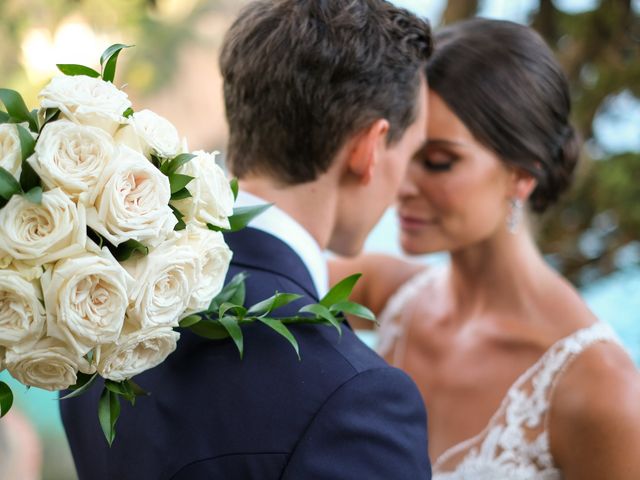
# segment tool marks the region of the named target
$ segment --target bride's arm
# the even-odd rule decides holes
[[[414,263],[392,256],[377,254],[367,254],[356,257],[350,258],[337,257],[329,261],[330,284],[333,285],[342,279],[354,273],[362,273],[362,277],[358,282],[350,299],[366,306],[377,315],[381,312],[389,299],[398,288],[410,278],[425,268],[424,264]],[[350,323],[357,329],[372,329],[374,325],[370,322],[359,319],[350,318]]]
[[[566,480],[599,480],[603,479],[632,480],[640,479],[640,375],[630,359],[620,348],[612,344],[598,344],[584,352],[569,368],[558,385],[552,404],[550,430],[552,452],[563,473]]]

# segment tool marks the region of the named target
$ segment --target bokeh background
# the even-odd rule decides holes
[[[476,15],[511,20],[531,25],[550,43],[569,76],[574,103],[574,120],[585,140],[584,154],[573,189],[556,208],[534,221],[539,244],[549,262],[579,287],[590,305],[602,319],[612,324],[640,365],[640,0],[393,0],[431,20],[434,27]],[[20,90],[29,105],[36,106],[38,92],[56,72],[55,63],[82,63],[96,68],[101,51],[114,42],[137,45],[122,53],[115,82],[126,90],[137,109],[149,108],[170,119],[189,142],[190,149],[224,150],[226,134],[217,52],[227,27],[247,0],[0,0],[0,86]],[[0,422],[0,478],[7,478],[9,452],[22,454],[22,465],[33,464],[35,473],[16,477],[21,479],[72,480],[76,477],[60,421],[56,396],[35,388],[28,390],[14,382],[15,412]],[[365,246],[368,250],[400,254],[395,239],[397,228],[393,209],[388,211]],[[442,257],[429,257],[417,261],[441,261]],[[24,446],[35,442],[36,448],[31,451]],[[6,371],[0,378],[7,380]]]

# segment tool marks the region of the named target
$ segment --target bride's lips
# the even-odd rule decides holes
[[[434,219],[427,219],[413,216],[409,215],[399,214],[398,216],[400,223],[401,229],[405,231],[417,231],[427,227],[435,225],[438,222]]]

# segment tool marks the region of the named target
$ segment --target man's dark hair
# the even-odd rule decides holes
[[[432,45],[429,23],[383,0],[259,0],[246,7],[226,34],[220,58],[227,118],[230,130],[227,158],[235,175],[242,177],[249,173],[267,174],[286,184],[306,183],[327,170],[338,151],[349,137],[381,118],[387,119],[391,126],[386,140],[391,144],[400,139],[407,128],[415,119],[418,91],[425,64],[431,53]]]

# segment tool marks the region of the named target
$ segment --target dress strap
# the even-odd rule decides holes
[[[547,414],[551,397],[554,389],[563,373],[580,354],[592,345],[599,342],[607,341],[620,344],[619,339],[611,327],[603,322],[597,322],[592,325],[580,329],[554,343],[537,362],[528,369],[512,386],[507,394],[506,414],[509,419],[518,418],[526,423],[527,427],[533,428],[542,424],[543,418],[548,420]],[[526,399],[527,407],[527,414],[522,416],[513,414],[517,411],[521,413],[523,399]]]
[[[583,328],[562,339],[550,348],[536,375],[532,378],[533,398],[545,406],[547,412],[554,392],[564,373],[573,362],[583,352],[596,343],[605,342],[615,343],[624,349],[621,341],[611,326],[603,322],[599,321],[588,327]],[[545,415],[545,425],[549,420],[549,415]]]
[[[578,330],[554,343],[547,351],[516,380],[508,390],[501,404],[482,431],[474,436],[449,448],[434,463],[434,472],[449,472],[463,470],[465,465],[481,463],[487,465],[509,464],[511,469],[535,468],[541,471],[553,472],[556,466],[550,453],[548,415],[552,393],[562,374],[574,359],[593,344],[604,341],[619,344],[621,343],[611,327],[603,322],[597,322],[592,325]],[[458,478],[475,478],[473,477],[454,477]]]
[[[439,275],[443,268],[440,266],[430,266],[425,269],[420,271],[408,280],[391,296],[383,310],[378,317],[380,326],[378,333],[378,342],[376,350],[381,356],[386,356],[391,350],[397,342],[401,340],[402,334],[407,322],[411,315],[407,307],[416,296],[430,283]],[[393,366],[399,366],[394,359]]]
[[[540,391],[545,391],[551,388],[557,382],[557,378],[564,372],[576,357],[590,346],[596,343],[606,341],[621,344],[620,340],[610,325],[603,322],[597,322],[592,325],[581,329],[561,339],[552,346],[546,353],[539,364],[539,368],[532,380],[532,381]]]

